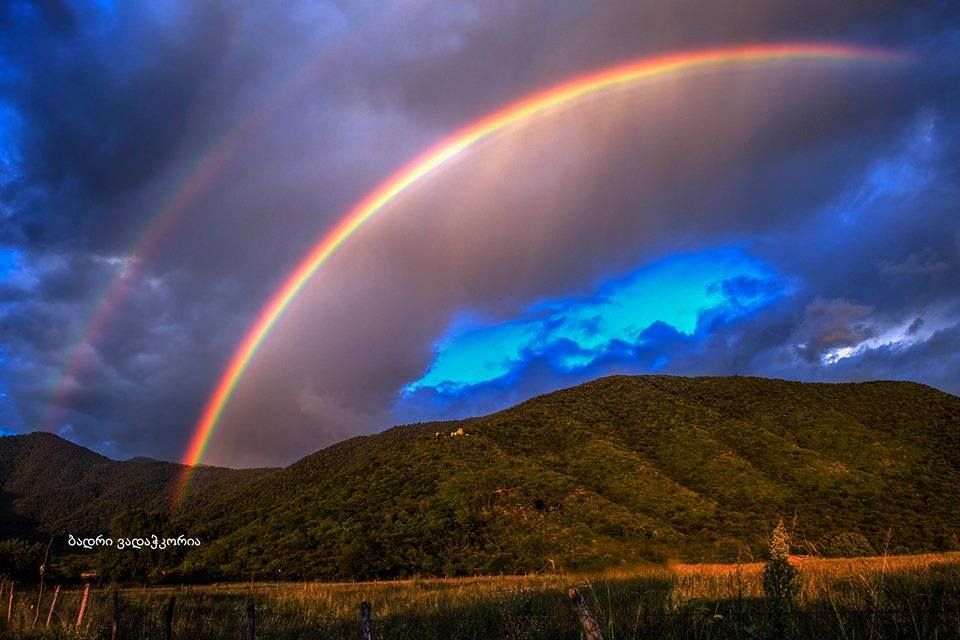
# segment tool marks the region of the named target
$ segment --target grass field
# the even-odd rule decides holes
[[[468,638],[581,638],[580,626],[567,597],[568,587],[579,587],[608,640],[637,638],[764,638],[768,617],[761,584],[762,563],[720,565],[672,564],[621,569],[594,575],[561,574],[351,583],[265,583],[120,589],[120,638],[164,638],[164,615],[171,597],[176,597],[173,612],[173,637],[187,639],[235,639],[245,637],[247,602],[256,606],[256,638],[284,640],[298,638],[360,638],[359,603],[364,600],[372,603],[375,637],[389,639]],[[960,638],[960,553],[849,559],[791,558],[801,580],[796,611],[791,620],[795,638]],[[76,623],[82,592],[76,588],[61,590],[49,629],[45,625],[52,599],[49,585],[36,615],[37,588],[15,585],[10,620],[6,623],[9,589],[0,598],[2,638],[109,638],[113,615],[113,591],[105,588],[92,588],[85,618],[77,630]]]

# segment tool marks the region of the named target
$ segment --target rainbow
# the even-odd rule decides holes
[[[311,65],[286,81],[273,100],[253,111],[214,143],[208,152],[199,158],[176,189],[150,218],[154,221],[137,237],[127,255],[132,256],[105,288],[88,320],[80,331],[80,337],[69,353],[53,391],[48,410],[40,430],[49,430],[54,427],[69,396],[73,382],[82,373],[86,361],[87,347],[99,341],[104,334],[115,311],[132,290],[145,264],[162,246],[163,241],[184,217],[194,202],[215,179],[253,133],[294,96],[296,90],[315,70],[315,65]]]
[[[242,134],[225,139],[222,143],[215,146],[212,152],[201,160],[182,185],[165,203],[156,216],[157,221],[146,229],[133,245],[135,249],[127,255],[136,256],[122,267],[106,288],[89,319],[82,329],[80,338],[69,353],[58,382],[55,386],[41,430],[50,430],[59,419],[70,392],[72,383],[83,370],[87,353],[85,347],[99,341],[108,326],[112,313],[132,289],[144,262],[156,252],[162,240],[183,216],[194,199],[219,172],[243,140]],[[252,121],[248,121],[241,131],[245,131]]]
[[[149,218],[152,222],[137,235],[126,255],[131,257],[105,287],[89,317],[82,326],[77,340],[68,352],[56,382],[52,384],[51,397],[38,431],[55,430],[76,381],[85,368],[90,347],[101,340],[115,312],[133,289],[145,265],[162,246],[163,242],[184,218],[196,200],[221,173],[249,139],[280,110],[289,104],[317,73],[337,63],[347,50],[349,32],[331,42],[320,55],[281,80],[264,101],[228,129],[198,158],[157,210]],[[386,25],[411,5],[410,0],[394,3],[377,11],[376,19],[360,25],[359,32],[369,31]]]
[[[586,97],[639,82],[682,72],[747,65],[770,64],[786,61],[890,61],[902,59],[901,55],[887,50],[820,43],[792,43],[751,45],[710,49],[642,59],[580,76],[556,86],[533,94],[472,123],[434,145],[402,167],[359,202],[328,231],[302,260],[265,305],[230,359],[205,406],[182,459],[187,466],[174,500],[181,500],[194,467],[200,463],[221,416],[245,370],[275,324],[310,278],[344,242],[401,194],[483,140],[508,129],[522,125]]]

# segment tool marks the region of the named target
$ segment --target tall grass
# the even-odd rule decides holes
[[[305,638],[359,639],[359,603],[365,599],[373,604],[376,637],[387,639],[579,639],[581,633],[565,592],[570,585],[579,587],[608,640],[663,638],[677,639],[764,638],[766,632],[761,563],[725,565],[673,564],[620,569],[594,575],[562,574],[354,583],[227,584],[176,588],[121,588],[121,638],[162,638],[164,612],[170,597],[175,596],[174,638],[233,640],[244,637],[246,602],[256,603],[258,638],[282,640]],[[960,638],[960,554],[855,559],[790,558],[800,577],[792,627],[799,638],[885,639]],[[6,595],[0,601],[0,638],[107,639],[113,614],[111,590],[103,588],[92,589],[87,616],[78,632],[75,626],[81,591],[63,589],[49,630],[44,627],[51,596],[44,597],[37,627],[31,629],[37,592],[17,584],[11,625],[6,624]]]

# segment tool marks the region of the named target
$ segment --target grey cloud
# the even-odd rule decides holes
[[[950,263],[944,259],[932,248],[926,247],[919,253],[911,253],[903,260],[899,262],[882,261],[879,266],[881,274],[895,276],[921,276],[944,272],[950,268]]]
[[[924,325],[923,318],[917,316],[910,324],[907,330],[907,334],[912,336],[916,334]]]
[[[0,54],[22,71],[0,82],[23,117],[21,174],[3,189],[1,243],[27,249],[35,280],[6,289],[0,320],[4,349],[22,368],[7,370],[9,396],[0,416],[17,411],[20,429],[44,423],[50,391],[93,309],[136,239],[190,177],[213,167],[168,234],[137,267],[126,294],[87,353],[60,419],[81,442],[114,442],[118,454],[177,456],[220,370],[270,292],[332,222],[407,158],[478,115],[572,74],[646,54],[731,42],[824,39],[918,49],[923,63],[905,70],[799,69],[788,78],[756,71],[675,83],[581,107],[572,118],[496,140],[425,182],[344,246],[286,313],[237,391],[214,443],[211,461],[238,464],[281,463],[346,436],[388,426],[399,388],[429,366],[433,343],[461,309],[507,319],[533,299],[588,291],[593,283],[672,252],[740,242],[797,283],[795,294],[759,315],[730,324],[715,318],[696,343],[659,327],[657,351],[624,346],[589,374],[651,368],[664,349],[673,354],[668,371],[823,376],[812,356],[869,334],[853,310],[868,305],[885,323],[906,322],[950,298],[958,262],[956,212],[949,190],[957,187],[956,77],[955,8],[945,3],[604,2],[446,3],[383,10],[380,3],[292,3],[283,11],[241,1],[156,5],[157,13],[122,2],[110,21],[67,4],[39,3],[43,15],[0,41]],[[916,160],[937,179],[935,187],[890,199],[844,227],[830,207],[863,185],[876,162],[899,157],[924,117],[932,118],[940,156]],[[534,361],[521,379],[466,400],[457,413],[476,412],[564,383]],[[916,371],[929,352],[915,346],[875,366],[878,372]],[[799,362],[790,345],[801,338],[812,347]],[[849,359],[836,370],[859,376]],[[230,151],[209,161],[210,148]]]
[[[956,394],[960,392],[957,381],[960,376],[960,326],[956,324],[936,332],[926,340],[910,345],[893,344],[865,351],[855,356],[841,361],[836,365],[819,373],[823,379],[836,381],[849,380],[893,379],[919,381]]]
[[[815,362],[823,358],[827,352],[838,348],[855,346],[875,335],[875,330],[865,323],[873,311],[871,307],[852,303],[845,300],[826,300],[818,298],[809,304],[793,338],[797,352],[809,362]]]

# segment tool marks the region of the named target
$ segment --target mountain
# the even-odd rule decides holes
[[[402,426],[335,444],[284,469],[247,471],[203,468],[183,507],[170,514],[165,485],[180,472],[177,464],[138,461],[114,462],[43,433],[0,439],[4,519],[28,518],[36,531],[65,534],[64,526],[103,526],[117,510],[132,504],[163,512],[172,530],[200,538],[204,544],[177,559],[179,576],[246,579],[253,575],[290,578],[362,577],[540,570],[546,566],[584,568],[659,559],[729,559],[760,554],[768,531],[781,516],[792,524],[797,539],[829,549],[832,540],[856,540],[862,550],[923,551],[957,548],[960,531],[960,398],[914,383],[811,384],[754,378],[690,378],[659,376],[614,376],[542,396],[493,415],[461,421]],[[65,506],[59,492],[77,492]]]
[[[39,432],[26,435],[0,437],[0,538],[19,537],[45,540],[47,535],[104,533],[114,514],[133,505],[151,511],[169,510],[172,491],[185,468],[181,465],[137,457],[124,462],[115,461],[49,433]],[[213,495],[221,496],[234,487],[267,474],[270,470],[237,470],[202,466],[195,473],[192,485],[196,504],[201,504]]]

